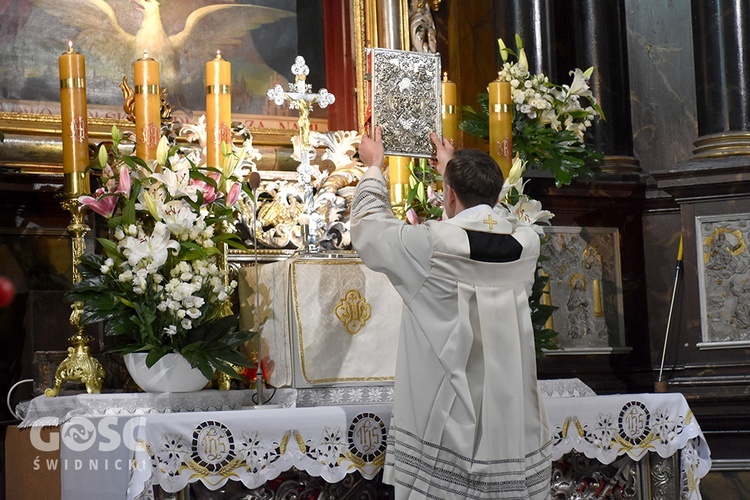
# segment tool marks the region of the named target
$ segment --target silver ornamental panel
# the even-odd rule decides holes
[[[372,59],[371,71],[372,95],[372,127],[380,126],[386,155],[429,157],[434,154],[434,146],[429,136],[431,132],[442,133],[442,125],[440,107],[440,74],[441,68],[439,54],[435,54],[377,48],[368,50]]]

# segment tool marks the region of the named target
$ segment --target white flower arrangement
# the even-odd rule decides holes
[[[194,161],[201,155],[180,153],[177,147],[170,148],[163,136],[157,150],[157,160],[146,162],[136,156],[120,156],[118,147],[123,138],[121,132],[113,126],[113,162],[103,147],[99,150],[99,165],[93,168],[101,173],[101,186],[93,195],[80,197],[79,202],[106,219],[110,237],[97,239],[104,254],[85,254],[79,264],[82,280],[69,292],[69,299],[83,303],[81,325],[104,321],[104,334],[113,342],[112,352],[149,352],[146,365],[150,366],[170,351],[179,353],[210,378],[216,368],[236,377],[236,372],[227,363],[247,365],[248,361],[235,350],[248,339],[254,334],[238,331],[238,317],[227,313],[229,298],[236,286],[235,281],[227,282],[227,270],[220,265],[221,253],[220,246],[225,243],[237,248],[246,248],[233,229],[240,199],[252,194],[241,184],[258,154],[249,140],[238,154],[222,143],[224,161],[221,168],[210,168]]]
[[[594,71],[593,66],[584,71],[577,68],[568,73],[573,77],[570,84],[556,85],[545,74],[531,74],[521,39],[516,35],[517,54],[507,47],[501,38],[497,40],[503,64],[498,74],[500,79],[510,83],[513,106],[513,152],[535,168],[552,172],[558,185],[569,184],[574,177],[584,177],[591,174],[593,166],[601,161],[602,155],[585,143],[586,133],[597,119],[604,119],[604,114],[590,88],[588,82]],[[463,120],[460,125],[461,129],[478,137],[489,138],[488,94],[484,93],[477,96],[478,111],[467,105],[462,108]],[[515,61],[509,60],[509,56],[517,56]]]

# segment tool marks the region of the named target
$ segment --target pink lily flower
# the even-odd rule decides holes
[[[91,196],[80,196],[78,200],[83,205],[94,211],[94,212],[107,218],[111,218],[115,210],[118,200],[118,196],[104,193],[95,198]],[[99,189],[96,194],[99,194]]]
[[[129,197],[131,189],[131,181],[129,169],[124,165],[120,167],[119,174],[119,181],[117,189],[114,192],[116,193],[126,195],[124,196]]]
[[[203,205],[209,204],[216,200],[219,194],[215,188],[211,185],[201,180],[191,180],[191,184],[196,187],[202,193],[203,197]]]
[[[108,191],[111,191],[115,189],[114,173],[110,165],[106,165],[103,170],[103,178],[107,179],[105,186]]]
[[[226,201],[227,206],[230,207],[234,205],[238,200],[240,195],[241,189],[241,185],[238,183],[234,183],[227,194]]]
[[[407,211],[406,216],[407,219],[410,224],[415,226],[419,225],[419,218],[417,212],[413,209],[411,209]]]

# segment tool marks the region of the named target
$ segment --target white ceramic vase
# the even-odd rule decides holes
[[[127,369],[135,383],[146,392],[187,392],[198,391],[205,387],[209,380],[202,373],[199,369],[191,367],[190,363],[180,354],[172,353],[167,354],[160,359],[149,369],[146,365],[147,353],[130,353],[123,356]]]

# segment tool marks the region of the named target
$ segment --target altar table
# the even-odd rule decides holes
[[[61,435],[63,443],[61,459],[72,465],[63,470],[63,499],[101,498],[103,477],[108,477],[118,485],[114,498],[148,498],[154,484],[169,492],[179,491],[190,483],[199,481],[209,489],[217,489],[229,481],[241,482],[247,488],[256,488],[293,467],[333,483],[356,471],[366,478],[375,477],[383,465],[390,404],[384,403],[366,405],[346,404],[330,405],[330,401],[322,400],[323,406],[172,413],[149,413],[126,415],[85,417],[81,415],[62,419]],[[711,467],[710,451],[699,425],[683,396],[677,393],[662,394],[629,394],[605,396],[544,397],[554,441],[553,455],[555,474],[553,486],[562,498],[574,498],[575,481],[566,481],[568,492],[564,491],[559,475],[570,469],[563,463],[575,452],[599,464],[614,464],[617,473],[610,483],[627,484],[620,461],[627,460],[639,467],[659,458],[669,459],[677,467],[672,476],[680,498],[700,499],[699,483]],[[74,436],[84,436],[86,429],[102,429],[101,418],[115,418],[105,427],[131,440],[114,450],[100,434],[98,448],[91,446],[90,432],[85,450],[76,452]],[[132,465],[103,472],[105,459],[111,470],[117,458]],[[637,478],[639,489],[652,477]],[[84,395],[83,399],[96,399],[104,396]],[[89,470],[94,462],[100,470]],[[648,498],[644,494],[632,498]]]

